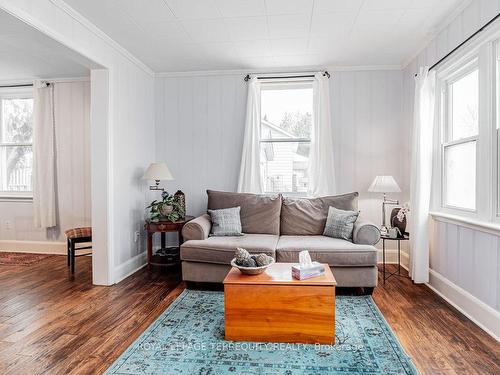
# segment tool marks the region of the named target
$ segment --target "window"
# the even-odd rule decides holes
[[[442,94],[443,118],[442,140],[443,176],[443,205],[447,207],[472,211],[476,211],[476,157],[479,132],[479,72],[476,61],[470,64],[449,76],[445,81]]]
[[[313,91],[312,82],[271,82],[261,84],[261,128],[260,151],[261,168],[266,192],[271,193],[277,192],[300,195],[304,195],[308,189],[309,179],[308,172],[313,110]]]
[[[33,100],[31,91],[10,89],[8,90],[0,91],[0,196],[14,196],[31,195],[32,187],[32,176],[33,154],[32,148],[33,136]]]

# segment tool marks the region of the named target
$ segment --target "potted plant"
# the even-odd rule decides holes
[[[164,220],[173,221],[173,222],[178,220],[184,216],[184,210],[182,205],[178,201],[175,196],[165,191],[161,193],[162,199],[160,200],[155,200],[146,208],[150,209],[150,221],[155,222]]]

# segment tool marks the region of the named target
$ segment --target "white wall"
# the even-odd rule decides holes
[[[0,0],[0,7],[72,49],[109,70],[109,106],[108,129],[103,133],[107,138],[101,141],[107,147],[102,163],[93,174],[106,177],[101,185],[94,177],[92,191],[103,195],[99,206],[93,206],[93,216],[106,217],[106,227],[93,226],[93,230],[99,239],[98,243],[94,242],[95,259],[99,259],[100,264],[108,263],[107,253],[112,253],[112,264],[103,268],[103,272],[98,274],[94,273],[94,283],[109,284],[118,281],[144,264],[144,237],[140,243],[133,243],[134,231],[141,230],[143,225],[144,187],[139,178],[147,165],[155,159],[154,142],[154,79],[152,71],[134,58],[86,20],[74,12],[63,2],[59,0]]]
[[[434,221],[430,260],[431,273],[430,286],[437,291],[477,323],[498,338],[500,333],[500,235],[492,233],[486,233],[482,230],[468,228],[462,224]],[[404,126],[409,127],[411,123],[413,114],[414,76],[420,66],[432,65],[500,12],[500,0],[474,0],[435,37],[409,64],[403,71],[404,101],[403,106]]]
[[[238,75],[221,75],[166,77],[158,78],[156,86],[156,141],[157,159],[166,161],[171,168],[175,179],[166,184],[168,190],[173,191],[180,188],[186,193],[188,213],[198,215],[206,210],[206,189],[215,189],[235,191],[237,184],[243,139],[247,85],[243,80],[243,74]],[[404,194],[394,194],[395,198],[404,200],[407,195],[409,180],[406,153],[408,134],[401,121],[402,95],[402,75],[400,71],[355,71],[351,72],[332,72],[331,85],[331,95],[338,193],[360,191],[360,207],[364,216],[376,222],[380,222],[381,202],[379,196],[365,192],[376,174],[389,174],[394,176],[403,190]]]
[[[87,226],[91,224],[90,165],[90,81],[85,82],[58,82],[54,84],[54,108],[56,136],[56,158],[58,190],[57,195],[57,227],[48,230],[35,228],[33,224],[33,210],[32,201],[20,201],[10,200],[0,201],[0,242],[13,240],[24,242],[16,245],[16,249],[34,249],[27,241],[55,241],[62,242],[64,246],[55,246],[55,251],[60,249],[64,250],[66,240],[64,234],[65,229],[80,226]],[[8,251],[11,244],[0,245]]]

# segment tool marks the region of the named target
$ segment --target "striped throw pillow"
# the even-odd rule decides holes
[[[335,207],[330,206],[326,223],[324,230],[323,235],[335,238],[338,238],[348,240],[352,239],[353,226],[360,212],[352,211],[348,211],[336,209]]]
[[[240,215],[240,206],[237,207],[229,208],[213,210],[208,210],[212,222],[212,226],[210,236],[243,236]]]

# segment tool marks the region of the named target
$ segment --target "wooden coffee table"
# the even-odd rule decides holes
[[[328,265],[325,264],[325,275],[301,281],[291,277],[291,263],[274,263],[263,274],[251,276],[242,274],[237,268],[233,267],[224,280],[225,316],[225,339],[235,341],[277,342],[296,343],[310,343],[333,344],[335,340],[335,291],[336,281]]]

